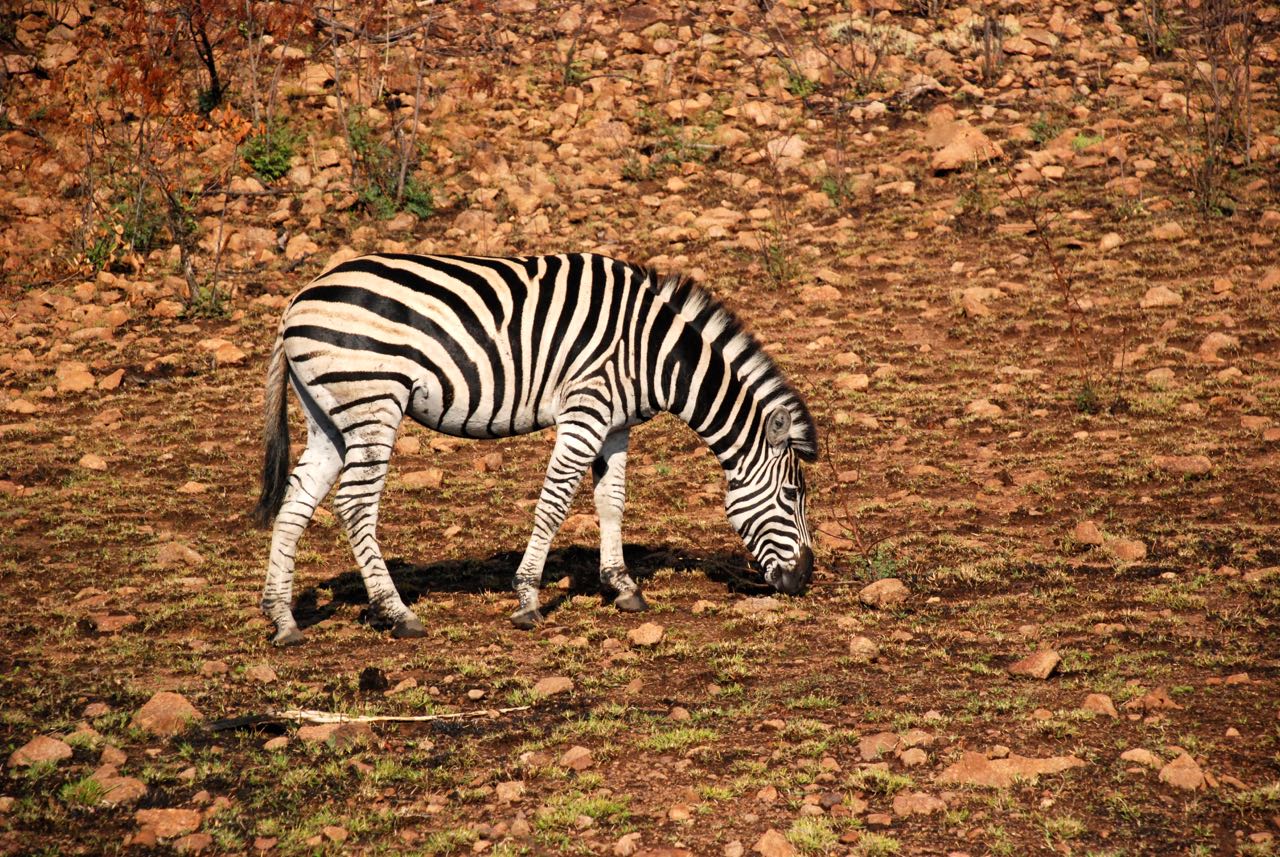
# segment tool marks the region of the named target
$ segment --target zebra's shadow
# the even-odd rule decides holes
[[[512,578],[523,554],[517,551],[501,551],[483,559],[471,558],[443,560],[422,565],[400,557],[388,560],[388,568],[405,603],[409,605],[438,593],[497,593],[509,596],[512,592]],[[751,569],[742,553],[714,552],[704,554],[663,546],[628,544],[623,549],[630,575],[642,585],[662,569],[672,569],[678,574],[705,574],[708,580],[725,586],[731,593],[762,594],[774,591]],[[542,580],[544,615],[549,615],[574,595],[596,595],[606,598],[600,587],[598,550],[576,545],[553,550],[548,556]],[[347,570],[300,592],[294,612],[301,629],[328,619],[342,605],[367,606],[367,595],[359,570]],[[566,578],[570,581],[567,590],[555,585]]]

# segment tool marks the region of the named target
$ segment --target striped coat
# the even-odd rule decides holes
[[[264,524],[275,520],[263,605],[281,645],[301,640],[290,609],[295,546],[317,505],[336,484],[334,504],[362,568],[374,615],[403,637],[423,634],[422,624],[394,590],[375,536],[378,505],[396,432],[405,415],[432,429],[466,438],[506,437],[556,426],[557,436],[525,555],[515,575],[520,605],[511,620],[522,628],[539,622],[538,587],[547,553],[586,469],[592,469],[601,524],[601,580],[621,610],[644,610],[644,599],[623,563],[621,531],[628,429],[665,410],[682,418],[707,443],[724,467],[728,478],[727,513],[771,584],[783,591],[797,592],[806,586],[813,566],[800,461],[816,457],[816,433],[807,408],[762,349],[725,308],[686,278],[659,278],[652,271],[595,254],[499,258],[384,254],[353,259],[326,272],[296,295],[283,315],[268,371],[266,453],[258,517]],[[307,448],[289,473],[286,391],[290,384],[304,407],[309,431]]]

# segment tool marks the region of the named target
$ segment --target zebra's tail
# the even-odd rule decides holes
[[[283,337],[279,336],[274,345],[269,365],[265,394],[264,456],[261,493],[253,515],[254,520],[261,528],[270,526],[283,502],[289,478],[289,438],[287,414],[288,367]]]

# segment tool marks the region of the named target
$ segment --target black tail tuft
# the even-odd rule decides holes
[[[265,446],[261,493],[253,514],[254,522],[265,529],[271,525],[283,502],[289,479],[289,441],[287,411],[287,362],[283,350],[283,341],[278,339],[273,352],[268,373],[265,401],[266,422],[264,434]]]

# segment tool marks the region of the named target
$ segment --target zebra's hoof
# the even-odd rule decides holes
[[[545,620],[539,609],[535,607],[526,609],[518,610],[510,616],[510,620],[514,627],[523,630],[531,630],[535,628]]]
[[[420,638],[426,636],[426,631],[424,625],[416,616],[411,615],[394,624],[391,633],[392,637],[397,639],[414,638]]]
[[[616,598],[613,605],[622,612],[643,612],[648,610],[649,606],[639,590],[635,590],[630,593]]]
[[[272,640],[272,644],[277,647],[284,647],[298,645],[304,642],[304,637],[299,628],[295,624],[288,627],[278,630]]]

